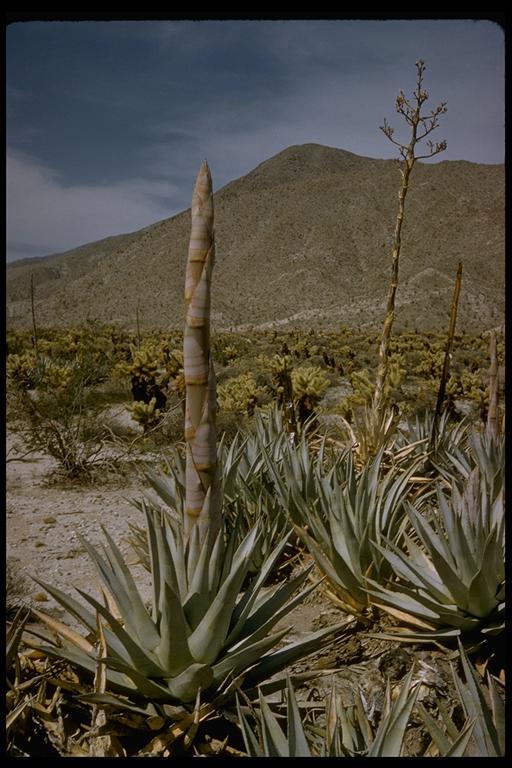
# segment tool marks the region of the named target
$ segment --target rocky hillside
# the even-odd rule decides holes
[[[346,325],[374,328],[382,323],[390,270],[391,246],[396,213],[399,176],[396,161],[365,158],[337,149],[311,144],[289,147],[214,194],[217,254],[213,291],[213,317],[215,329],[251,326],[325,326]],[[396,327],[429,329],[446,328],[457,263],[462,259],[464,266],[458,328],[478,332],[503,323],[504,309],[505,230],[504,166],[447,161],[429,165],[418,163],[413,171],[404,224]],[[189,233],[189,210],[130,234],[112,237],[57,255],[10,264],[7,268],[7,325],[22,327],[30,324],[30,274],[34,275],[37,320],[41,326],[69,326],[90,318],[134,328],[138,303],[143,327],[182,326],[184,275]]]

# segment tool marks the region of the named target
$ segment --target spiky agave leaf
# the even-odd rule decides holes
[[[328,628],[282,648],[274,650],[288,630],[274,631],[275,627],[314,587],[302,589],[311,569],[306,569],[289,582],[268,589],[263,585],[286,544],[286,536],[266,559],[260,572],[240,591],[248,576],[251,552],[261,534],[257,526],[235,547],[235,534],[226,542],[221,530],[215,540],[207,539],[195,546],[196,531],[183,544],[183,535],[156,511],[146,508],[153,582],[154,604],[151,613],[145,608],[133,579],[116,545],[105,531],[108,542],[102,557],[88,542],[84,542],[120,619],[116,618],[110,609],[82,590],[77,591],[92,608],[88,609],[62,591],[40,582],[91,633],[95,633],[97,613],[103,618],[107,655],[101,660],[107,666],[107,680],[113,691],[130,697],[188,704],[194,702],[200,687],[206,696],[216,693],[227,680],[247,670],[247,684],[252,686],[279,672],[290,663],[322,647],[343,625]],[[95,672],[97,660],[94,646],[79,635],[48,619],[62,640],[62,647],[43,646],[48,653],[66,658],[89,672]],[[191,557],[195,566],[188,567]]]
[[[467,445],[467,438],[470,422],[467,416],[460,421],[454,421],[449,411],[444,411],[440,416],[437,426],[437,438],[435,446],[435,459],[438,464],[446,463],[448,455],[453,451],[463,451]],[[412,418],[408,419],[405,423],[398,426],[398,432],[396,444],[399,453],[408,449],[409,446],[414,445],[414,455],[419,456],[426,456],[428,444],[432,431],[434,416],[433,410],[428,410],[422,415],[417,414]]]
[[[469,477],[463,495],[453,486],[451,503],[438,489],[438,509],[428,521],[412,505],[408,504],[408,514],[413,527],[423,546],[418,546],[411,537],[404,536],[405,550],[389,540],[378,546],[382,554],[392,567],[399,580],[384,586],[372,579],[368,591],[374,603],[405,622],[420,628],[419,632],[400,634],[403,639],[445,639],[490,625],[491,631],[498,631],[504,612],[504,548],[505,544],[503,492],[493,501],[486,482],[475,468]]]
[[[252,757],[311,757],[312,753],[305,735],[299,709],[293,687],[287,675],[286,687],[287,695],[286,736],[260,690],[259,692],[261,744],[251,728],[245,716],[237,695],[237,711],[244,741],[248,754]]]
[[[419,685],[413,686],[413,670],[412,668],[402,683],[398,697],[391,704],[391,694],[389,680],[387,684],[386,695],[386,706],[372,744],[368,752],[368,757],[400,757],[404,738],[407,726],[418,695]]]
[[[420,701],[418,704],[418,710],[429,733],[432,739],[432,744],[428,749],[430,756],[435,745],[436,754],[443,757],[463,757],[467,748],[473,732],[474,724],[474,720],[467,720],[459,733],[459,731],[444,708],[437,706],[441,714],[440,718],[436,719],[431,715]]]
[[[488,695],[486,696],[484,685],[470,662],[459,639],[459,652],[463,676],[452,666],[452,673],[460,707],[465,714],[466,720],[460,732],[442,702],[438,702],[439,714],[437,720],[419,703],[418,710],[440,756],[464,756],[497,757],[505,755],[505,711],[504,704],[496,689],[492,676],[487,673]]]
[[[469,661],[462,645],[459,639],[459,651],[464,680],[452,668],[454,680],[459,695],[460,703],[467,717],[475,721],[472,736],[479,755],[485,757],[498,757],[505,755],[505,718],[504,705],[496,690],[492,677],[488,675],[489,690],[491,706],[487,702],[482,685],[475,670]]]
[[[359,612],[368,606],[369,600],[366,590],[367,580],[371,577],[383,580],[392,572],[378,545],[387,535],[396,542],[401,536],[406,524],[404,501],[409,488],[409,479],[415,469],[415,463],[405,472],[390,471],[382,477],[381,469],[382,449],[375,459],[367,464],[360,473],[355,470],[352,454],[345,454],[346,480],[341,483],[337,472],[331,471],[323,475],[317,466],[312,476],[316,494],[316,503],[304,500],[299,493],[295,494],[292,517],[297,535],[303,540],[336,596],[352,611]],[[288,486],[293,488],[292,482],[287,475]],[[314,498],[314,492],[310,491],[309,499]]]
[[[6,668],[8,672],[14,663],[17,656],[20,643],[22,638],[25,625],[28,620],[30,613],[26,608],[19,607],[12,621],[8,626],[6,634]]]
[[[223,500],[223,510],[228,530],[236,529],[240,540],[254,526],[257,520],[261,520],[261,536],[252,553],[252,570],[258,570],[266,556],[290,526],[288,517],[282,504],[276,507],[274,484],[265,456],[272,456],[272,462],[282,462],[288,448],[288,442],[284,433],[276,435],[272,429],[268,432],[268,423],[277,417],[258,415],[256,429],[247,434],[237,433],[228,445],[223,436],[218,447],[218,477],[219,493]],[[184,518],[185,498],[185,462],[177,451],[167,458],[164,473],[149,468],[145,474],[151,489],[141,501],[134,501],[135,505],[144,512],[146,506],[162,509],[162,513],[170,516],[172,524],[180,525]],[[132,532],[130,542],[146,570],[150,569],[146,530],[139,526],[130,526]]]
[[[356,411],[354,415],[354,421],[353,428],[343,417],[344,428],[350,439],[352,450],[356,453],[358,461],[362,466],[381,452],[391,452],[397,438],[397,426],[400,419],[393,409],[387,406],[382,409],[375,409],[366,403],[361,413]]]
[[[505,483],[505,436],[501,434],[482,432],[474,428],[460,441],[453,441],[450,445],[445,447],[442,453],[437,452],[436,456],[432,463],[438,471],[451,485],[456,484],[462,489],[473,471],[478,467],[480,474],[485,480],[492,500],[497,498]]]
[[[341,705],[334,691],[326,698],[326,725],[320,752],[331,757],[361,756],[374,757],[397,757],[401,756],[405,736],[412,712],[417,700],[419,688],[413,680],[413,669],[402,682],[397,697],[392,701],[389,681],[386,694],[386,705],[376,731],[368,718],[359,690],[356,694],[354,706]],[[288,677],[286,682],[287,698],[286,727],[284,732],[275,715],[259,689],[260,714],[254,714],[258,724],[259,738],[250,725],[237,696],[237,707],[240,725],[248,754],[253,757],[313,757],[312,739],[307,739],[292,683]]]

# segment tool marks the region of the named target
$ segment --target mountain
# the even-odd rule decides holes
[[[216,264],[213,279],[212,317],[214,329],[251,326],[278,327],[333,327],[344,325],[373,329],[382,325],[391,268],[391,249],[398,202],[399,174],[396,161],[372,159],[314,143],[289,147],[215,193]],[[446,329],[458,260],[464,267],[457,328],[477,333],[504,322],[505,227],[504,165],[479,165],[464,161],[446,161],[433,164],[417,163],[411,176],[404,221],[397,302],[396,328]],[[183,320],[183,291],[190,222],[189,210],[136,232],[104,239],[61,254],[9,264],[6,273],[7,322],[9,327],[30,326],[30,275],[34,275],[36,314],[39,326],[69,326],[90,319],[134,327],[138,302],[142,327],[181,327]]]

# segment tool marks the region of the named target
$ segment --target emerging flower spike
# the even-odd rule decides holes
[[[191,234],[186,272],[185,287],[186,317],[184,335],[184,373],[186,392],[185,425],[185,438],[187,446],[186,475],[185,533],[189,536],[196,523],[200,528],[200,533],[204,534],[211,527],[214,536],[220,524],[220,507],[217,490],[216,475],[217,460],[215,419],[216,405],[216,393],[215,376],[210,355],[210,300],[211,278],[215,256],[213,198],[211,174],[207,162],[203,161],[198,174],[193,194],[191,210]]]

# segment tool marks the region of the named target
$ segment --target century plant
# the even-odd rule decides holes
[[[487,670],[487,695],[480,677],[470,662],[462,644],[459,639],[459,654],[462,676],[451,662],[451,669],[459,707],[467,718],[460,733],[442,699],[437,700],[438,717],[434,718],[421,703],[417,704],[419,712],[432,739],[432,743],[427,750],[429,756],[447,756],[450,751],[458,756],[485,757],[497,757],[505,755],[505,705],[499,694],[492,675]]]
[[[259,735],[251,727],[239,699],[237,703],[238,716],[246,749],[250,757],[398,757],[402,754],[404,739],[418,695],[420,687],[413,677],[412,669],[392,700],[391,685],[387,684],[384,710],[377,728],[373,726],[367,713],[363,696],[360,690],[355,691],[354,706],[339,705],[334,688],[326,700],[326,721],[322,740],[316,738],[304,728],[293,686],[288,677],[287,688],[286,733],[282,728],[260,690],[259,700],[260,710],[259,716],[255,715],[258,725]]]
[[[351,448],[357,456],[359,464],[363,466],[381,451],[387,454],[391,453],[397,437],[397,428],[399,417],[398,412],[392,408],[381,409],[377,414],[370,405],[366,404],[361,411],[355,412],[352,425],[342,416],[342,430],[348,438]]]
[[[307,654],[320,648],[341,625],[325,629],[275,650],[291,627],[271,631],[316,585],[309,586],[293,598],[295,593],[305,582],[312,567],[305,568],[291,580],[266,589],[264,585],[286,544],[286,535],[265,560],[257,574],[247,584],[252,552],[262,532],[256,525],[237,547],[234,534],[227,540],[220,528],[211,547],[209,537],[200,540],[199,528],[195,526],[185,544],[181,526],[145,504],[153,591],[151,612],[146,609],[135,582],[119,550],[107,531],[103,529],[108,546],[103,546],[103,556],[81,536],[81,541],[96,566],[106,598],[106,606],[82,589],[76,589],[92,608],[87,608],[74,598],[44,582],[38,581],[63,607],[93,635],[97,630],[98,613],[105,624],[103,630],[107,651],[101,662],[105,664],[109,695],[89,695],[86,700],[106,703],[123,708],[131,703],[192,704],[201,690],[203,699],[211,699],[244,672],[244,687],[250,688]],[[37,615],[60,636],[60,646],[41,646],[44,653],[68,660],[92,674],[98,662],[95,644],[60,622],[38,611]]]
[[[449,411],[444,410],[439,418],[436,429],[435,457],[439,463],[448,461],[448,457],[452,451],[459,450],[465,453],[467,449],[468,433],[470,423],[468,419],[464,418],[459,421],[455,421]],[[429,440],[432,433],[434,416],[434,412],[428,409],[422,414],[418,414],[398,426],[396,444],[397,448],[405,450],[413,445],[415,455],[426,455],[429,450]]]
[[[503,487],[493,496],[486,481],[476,466],[469,476],[462,494],[454,482],[450,500],[439,487],[436,505],[432,505],[430,517],[426,517],[411,502],[406,505],[414,536],[404,534],[405,547],[387,539],[376,545],[381,554],[394,571],[396,580],[390,580],[387,585],[372,578],[368,592],[373,602],[413,629],[397,631],[394,636],[406,640],[450,639],[468,633],[497,634],[503,630],[505,606],[505,525]]]
[[[460,439],[450,439],[443,447],[442,452],[438,446],[432,463],[443,479],[451,485],[455,484],[462,489],[473,471],[477,467],[488,489],[490,499],[494,501],[505,486],[505,436],[501,433],[495,434],[473,428],[468,433],[468,424],[462,422],[450,431],[455,438],[459,432],[463,432]]]
[[[288,448],[288,439],[283,429],[282,416],[276,408],[268,413],[258,413],[252,428],[246,435],[238,431],[229,443],[222,436],[218,446],[219,491],[223,500],[223,512],[227,531],[235,530],[239,539],[243,538],[259,520],[261,524],[261,535],[251,557],[251,571],[259,568],[265,556],[271,552],[284,533],[290,530],[288,518],[283,507],[276,508],[274,488],[265,457],[271,455],[273,462],[279,462]],[[164,459],[165,467],[164,472],[149,469],[145,474],[152,490],[147,494],[150,504],[176,520],[183,519],[185,500],[185,460],[176,448],[172,454]],[[147,535],[142,527],[132,524],[130,541],[143,565],[150,570]],[[136,500],[136,505],[143,510],[142,504]]]
[[[445,350],[443,366],[432,426],[429,449],[434,451],[437,439],[437,428],[439,419],[443,408],[446,386],[448,378],[450,363],[452,356],[453,341],[454,337],[460,291],[462,276],[462,262],[459,262],[452,301],[449,326]]]
[[[396,111],[403,116],[410,130],[410,138],[407,144],[402,143],[394,138],[394,130],[385,119],[381,129],[387,138],[399,148],[399,169],[401,180],[398,197],[399,203],[393,238],[391,279],[388,295],[386,313],[379,348],[379,357],[373,401],[373,409],[377,412],[384,406],[384,389],[388,372],[388,361],[391,333],[395,312],[395,300],[398,283],[399,263],[402,241],[402,230],[405,213],[405,203],[410,184],[410,177],[416,161],[420,159],[430,158],[444,151],[447,145],[446,141],[437,142],[427,141],[427,153],[422,155],[416,155],[417,145],[439,126],[439,117],[448,110],[444,101],[427,114],[422,114],[422,108],[430,96],[423,86],[425,66],[424,61],[418,60],[416,64],[417,77],[415,90],[411,99],[407,98],[402,90],[396,100]]]
[[[273,472],[277,501],[287,508],[297,534],[309,550],[321,572],[325,575],[334,599],[346,610],[360,615],[369,606],[368,578],[372,577],[380,581],[385,580],[392,572],[378,545],[386,537],[398,542],[403,533],[406,521],[404,503],[409,487],[409,479],[415,467],[414,463],[404,472],[393,470],[383,473],[381,467],[383,450],[359,472],[355,468],[353,456],[350,451],[345,452],[337,463],[328,470],[322,468],[321,458],[312,463],[303,452],[290,453],[281,470],[275,468]]]

